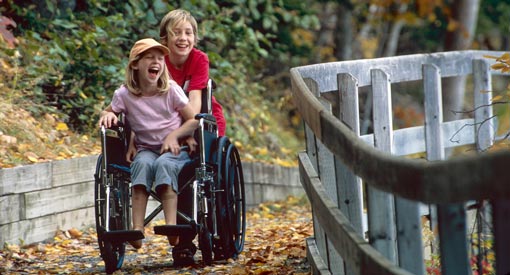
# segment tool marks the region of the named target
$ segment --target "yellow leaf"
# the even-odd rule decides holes
[[[505,60],[510,60],[510,53],[504,53],[500,58],[500,59]]]
[[[61,131],[65,131],[69,130],[69,129],[66,123],[62,122],[58,122],[56,126],[56,130]]]
[[[80,97],[84,98],[82,99],[87,99],[88,98],[83,92],[79,92]]]
[[[458,22],[454,20],[450,20],[447,26],[447,30],[448,32],[452,32],[458,29],[459,28],[459,24]]]
[[[489,55],[485,55],[482,57],[493,59],[498,59],[499,57]]]
[[[495,254],[493,253],[488,253],[487,258],[487,260],[492,261],[496,260],[495,259]]]
[[[68,230],[68,231],[71,236],[71,237],[76,238],[80,238],[82,236],[82,232],[76,229],[76,228],[72,228]]]
[[[497,64],[494,64],[490,67],[495,70],[499,70],[504,68],[506,67],[505,64],[499,63],[495,63]]]
[[[268,153],[268,152],[267,148],[260,148],[259,150],[259,154],[263,156],[267,155]]]
[[[37,163],[39,158],[35,153],[31,152],[26,152],[24,155],[28,160],[34,163]]]
[[[500,95],[498,95],[492,98],[493,103],[495,101],[501,100],[503,97]]]

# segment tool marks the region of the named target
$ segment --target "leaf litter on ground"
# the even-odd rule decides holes
[[[195,265],[181,268],[172,267],[171,249],[165,236],[153,235],[152,227],[165,222],[161,220],[154,221],[147,227],[143,247],[138,250],[126,245],[126,258],[122,268],[113,274],[119,275],[124,274],[180,274],[185,275],[206,274],[253,275],[286,274],[301,275],[310,274],[310,267],[306,259],[305,239],[313,235],[311,208],[306,197],[289,196],[286,200],[263,203],[247,212],[247,221],[245,247],[237,259],[231,259],[206,266],[201,263],[200,251],[197,252]],[[0,274],[104,274],[104,263],[100,256],[95,229],[91,227],[83,230],[73,228],[63,231],[58,231],[52,240],[44,242],[25,245],[5,244],[0,251]]]

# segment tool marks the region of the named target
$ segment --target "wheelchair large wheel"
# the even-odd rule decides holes
[[[218,192],[218,197],[217,208],[219,224],[218,231],[219,238],[215,253],[215,259],[235,257],[243,250],[245,236],[246,222],[246,207],[245,200],[244,179],[240,157],[236,147],[225,137],[221,137],[218,142],[217,162],[218,164],[218,174],[217,179],[220,185],[218,188],[224,192]]]
[[[109,220],[109,229],[113,230],[126,228],[130,221],[129,217],[129,186],[117,183],[112,185],[109,193],[110,203],[107,205],[107,189],[104,183],[107,176],[103,167],[103,156],[100,155],[97,162],[95,178],[95,214],[97,238],[101,256],[105,264],[105,273],[110,274],[121,268],[124,260],[125,250],[125,242],[113,242],[105,239],[106,225],[107,218]],[[110,213],[109,218],[107,215],[108,211]],[[109,204],[108,210],[106,209]]]

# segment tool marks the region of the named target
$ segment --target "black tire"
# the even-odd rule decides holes
[[[224,168],[225,181],[227,196],[227,207],[229,223],[233,240],[234,250],[235,255],[239,254],[243,251],[245,238],[246,224],[246,205],[245,192],[244,179],[241,161],[237,148],[232,144],[230,144],[227,149]]]
[[[230,143],[229,139],[225,137],[221,137],[218,141],[218,150],[216,160],[218,165],[217,172],[217,178],[218,188],[224,192],[218,192],[216,209],[217,207],[218,232],[219,238],[215,243],[215,259],[219,260],[222,259],[235,258],[242,250],[244,245],[246,221],[245,220],[245,200],[244,181],[241,162],[238,151],[234,145]]]
[[[232,237],[231,229],[228,225],[229,223],[227,207],[227,193],[228,195],[227,187],[224,180],[224,162],[226,149],[230,142],[227,137],[220,137],[217,141],[213,161],[216,165],[215,186],[216,190],[223,190],[223,192],[216,192],[216,214],[218,237],[214,239],[214,256],[215,260],[224,260],[234,256],[234,246]]]
[[[96,229],[99,247],[101,256],[105,263],[105,273],[110,274],[121,268],[124,260],[125,252],[125,243],[115,243],[105,240],[103,236],[106,229],[106,208],[106,189],[103,183],[103,177],[105,177],[103,167],[103,158],[101,154],[97,161],[95,177],[95,209]],[[114,218],[110,218],[110,230],[121,229],[127,224],[129,224],[129,192],[128,188],[123,188],[118,191],[116,202],[123,202],[121,216]],[[123,204],[127,201],[127,204]]]

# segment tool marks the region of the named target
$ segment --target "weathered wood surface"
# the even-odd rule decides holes
[[[300,170],[302,183],[312,203],[314,226],[320,233],[315,243],[318,253],[327,266],[338,258],[326,250],[332,244],[345,262],[347,274],[400,274],[397,265],[416,274],[424,274],[419,214],[419,203],[438,204],[439,219],[435,216],[435,207],[431,207],[431,222],[435,224],[439,220],[443,274],[470,274],[470,269],[467,249],[466,214],[464,202],[476,200],[490,200],[502,210],[493,212],[495,230],[502,233],[509,227],[500,221],[507,220],[508,206],[505,202],[510,198],[510,176],[504,166],[510,159],[510,153],[501,151],[455,157],[445,160],[445,149],[474,144],[482,152],[493,143],[497,120],[492,117],[491,98],[491,74],[500,74],[489,70],[493,60],[487,59],[483,55],[502,56],[502,52],[465,51],[431,54],[426,54],[319,64],[291,69],[292,91],[297,106],[305,122],[308,154],[300,154]],[[426,121],[425,125],[392,131],[391,83],[421,80],[424,84]],[[441,77],[472,75],[475,98],[474,118],[448,122],[442,122]],[[350,214],[340,200],[346,198],[346,184],[359,183],[360,178],[367,184],[369,252],[362,249],[366,243],[355,243],[364,236],[352,227]],[[373,134],[359,136],[358,86],[372,88],[367,98],[373,98]],[[336,168],[336,195],[331,184],[331,173],[316,155],[323,153],[324,149],[331,151]],[[508,256],[508,250],[501,243],[509,244],[507,237],[502,236],[496,249]],[[377,263],[375,269],[366,269],[359,266],[375,266],[372,257],[384,257],[385,264]],[[425,159],[415,159],[400,157],[423,152]],[[505,264],[499,263],[498,275],[510,271]],[[318,172],[308,171],[301,166],[312,168]],[[395,203],[387,199],[395,194]],[[391,235],[397,231],[397,241]],[[392,247],[396,241],[398,249]],[[359,265],[368,258],[369,262]],[[307,160],[311,165],[303,165]],[[393,251],[398,253],[397,260]]]
[[[395,264],[397,262],[395,218],[395,204],[393,194],[388,193],[376,188],[369,180],[367,187],[369,240],[371,245],[388,259]],[[374,140],[374,147],[381,151],[391,154],[391,147],[393,142],[391,96],[391,84],[388,75],[383,71],[379,69],[371,69],[372,84],[373,116]]]
[[[296,97],[305,98],[300,103],[305,108],[300,110],[307,124],[328,149],[337,155],[359,176],[369,182],[373,183],[376,188],[396,194],[402,197],[425,203],[434,203],[457,202],[472,200],[506,198],[510,197],[510,185],[506,184],[510,179],[510,175],[507,171],[506,163],[510,163],[510,151],[501,151],[473,156],[463,156],[437,162],[427,162],[415,159],[406,159],[384,153],[367,144],[356,136],[351,130],[332,115],[324,110],[316,98],[306,92],[306,86],[295,69],[291,69],[295,86],[294,91]],[[383,177],[376,172],[381,170],[386,171]],[[307,100],[311,100],[310,104],[306,104]],[[372,161],[363,161],[368,159]]]
[[[371,59],[336,62],[318,64],[298,67],[292,69],[297,71],[301,78],[309,78],[317,81],[318,89],[321,93],[337,90],[337,75],[341,73],[349,73],[357,79],[359,87],[370,86],[371,82],[370,70],[374,68],[381,69],[391,76],[392,83],[411,81],[422,79],[422,68],[416,64],[434,64],[439,68],[443,77],[447,77],[457,75],[467,75],[472,73],[472,59],[484,59],[484,55],[500,56],[506,52],[480,51],[456,51],[454,52],[448,52],[425,54],[419,54]],[[493,64],[496,60],[488,59],[489,64]],[[493,74],[500,74],[500,71],[494,71]]]
[[[331,242],[346,262],[348,262],[350,269],[356,274],[408,274],[412,274],[395,266],[380,253],[367,243],[368,242],[358,234],[344,215],[339,210],[337,206],[330,198],[313,169],[313,167],[306,153],[299,153],[299,165],[302,183],[314,207],[314,215],[318,220]]]

